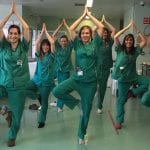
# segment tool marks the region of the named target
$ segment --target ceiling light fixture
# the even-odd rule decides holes
[[[93,5],[93,0],[87,0],[86,5],[88,7],[92,7]]]

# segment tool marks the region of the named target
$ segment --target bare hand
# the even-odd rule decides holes
[[[90,12],[86,6],[86,15],[90,16]]]
[[[104,23],[106,20],[104,14],[103,14],[102,19]]]
[[[62,23],[63,22],[64,25],[66,23],[66,21],[63,17]]]
[[[17,12],[16,5],[15,1],[13,0],[12,3],[12,12],[15,13]]]
[[[14,6],[14,1],[12,1],[12,4],[10,10],[10,14],[13,14],[14,12],[13,8]]]
[[[87,7],[85,6],[83,14],[85,17],[87,14]]]
[[[45,23],[43,23],[42,30],[43,33],[45,30]]]

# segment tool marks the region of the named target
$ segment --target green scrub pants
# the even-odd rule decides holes
[[[3,97],[8,97],[6,90],[3,86],[0,85],[0,99],[5,98]]]
[[[30,81],[29,82],[27,86],[26,93],[27,97],[31,97],[29,98],[34,99],[40,98],[39,97],[40,94],[41,102],[41,108],[40,112],[38,116],[38,122],[41,123],[45,123],[46,119],[47,112],[48,108],[48,98],[51,91],[54,86],[54,84],[50,86],[37,86],[32,80]],[[39,95],[37,94],[39,91]]]
[[[99,69],[98,74],[98,90],[97,88],[98,94],[98,98],[97,105],[98,109],[102,109],[103,107],[103,103],[106,90],[107,86],[107,83],[110,72],[110,68],[105,69],[100,67],[97,69]]]
[[[64,104],[68,106],[71,109],[73,109],[80,101],[71,95],[70,96],[70,92],[71,92],[74,90],[78,92],[81,98],[81,113],[82,112],[80,116],[80,120],[79,124],[78,135],[79,138],[84,139],[84,135],[86,134],[86,130],[88,125],[89,118],[92,106],[94,96],[96,91],[96,87],[97,85],[96,81],[87,83],[85,83],[78,81],[74,80],[71,76],[70,78],[61,83],[54,88],[52,92],[54,96],[63,100]]]
[[[138,87],[133,89],[132,90],[133,94],[136,95],[141,95],[147,90],[148,86],[147,82],[148,84],[148,82],[147,78],[142,76],[139,76],[137,80],[136,81],[128,82],[122,82],[118,81],[118,97],[117,101],[116,105],[117,103],[116,122],[119,123],[123,123],[124,121],[124,115],[125,111],[124,110],[124,106],[126,102],[128,91],[130,89],[131,85],[135,84],[139,86]]]
[[[141,99],[141,103],[146,106],[150,107],[150,84],[149,87],[148,91],[145,92]]]
[[[69,78],[70,74],[70,72],[65,72],[65,73],[58,71],[57,74],[58,84],[59,84],[63,81]],[[63,101],[61,99],[57,99],[57,107],[61,109],[63,109],[63,105],[64,105]]]
[[[21,120],[24,108],[25,102],[25,87],[5,87],[1,86],[2,91],[4,95],[3,96],[3,97],[7,97],[8,99],[9,106],[11,110],[12,114],[12,119],[11,126],[8,131],[8,136],[7,134],[8,139],[12,139],[15,140],[17,136],[17,134],[20,128]]]

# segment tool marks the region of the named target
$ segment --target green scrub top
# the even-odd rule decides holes
[[[36,68],[32,81],[38,86],[49,86],[53,84],[54,80],[54,55],[52,53],[48,53],[48,54],[43,56],[43,58],[40,58],[40,53],[38,52],[35,53],[37,60]]]
[[[87,44],[83,44],[80,38],[78,37],[77,36],[73,42],[73,46],[75,51],[75,72],[74,72],[72,77],[76,80],[78,80],[82,82],[91,82],[96,81],[96,75],[97,77],[96,68],[96,50],[97,50],[100,43],[100,38],[98,34],[97,34],[92,41]],[[81,75],[78,74],[78,70],[80,70],[82,71]]]
[[[59,40],[56,40],[55,45],[56,50],[55,55],[56,71],[64,72],[62,73],[68,72],[72,69],[71,56],[72,49],[73,47],[71,42],[67,43],[69,44],[64,48],[62,48],[58,41]]]
[[[103,38],[100,38],[100,42],[101,42],[97,52],[97,65],[99,66],[103,66],[105,68],[111,68],[113,66],[112,53],[112,48],[113,42],[114,42],[112,38],[109,38],[108,42],[106,43],[101,39]]]
[[[20,40],[17,47],[15,50],[11,48],[11,46],[9,42],[4,38],[0,41],[0,85],[2,85],[6,87],[20,87],[25,86],[27,82],[30,78],[29,74],[28,59],[29,42],[26,41],[24,37],[21,42]]]
[[[116,45],[115,51],[117,52],[117,56],[116,61],[113,72],[112,73],[112,78],[119,81],[124,82],[128,82],[135,81],[138,77],[136,70],[136,60],[140,53],[141,53],[142,49],[140,47],[136,47],[135,50],[136,51],[132,54],[127,54],[124,52],[122,47],[120,46],[122,45],[118,45],[117,47]]]

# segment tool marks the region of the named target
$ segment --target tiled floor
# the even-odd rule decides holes
[[[150,150],[150,141],[149,143],[150,136],[150,108],[147,108],[141,105],[138,99],[130,99],[126,105],[125,122],[122,129],[116,132],[112,124],[111,116],[114,120],[115,112],[115,97],[111,95],[110,89],[108,89],[105,99],[104,105],[103,114],[96,114],[96,100],[94,99],[93,107],[88,128],[87,141],[86,145],[78,145],[77,140],[77,132],[79,120],[79,115],[80,113],[78,108],[76,108],[72,111],[65,107],[63,113],[57,113],[56,108],[49,107],[48,112],[46,124],[45,128],[41,129],[37,129],[37,117],[38,111],[32,111],[28,109],[28,105],[34,102],[27,100],[26,107],[22,119],[22,125],[16,141],[16,146],[12,149],[17,150]],[[6,140],[5,136],[7,131],[7,125],[4,119],[0,115],[0,150],[4,150],[11,149],[6,146]],[[54,98],[52,96],[51,100]]]

